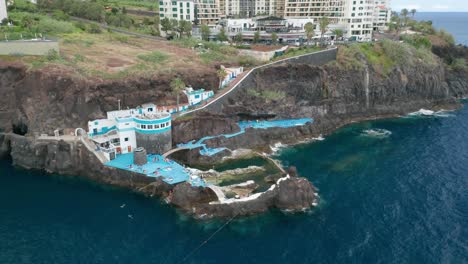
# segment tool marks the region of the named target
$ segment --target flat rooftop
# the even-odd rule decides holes
[[[153,113],[149,113],[136,115],[135,118],[145,120],[150,120],[161,119],[165,118],[170,117],[170,114],[165,112],[155,112]]]

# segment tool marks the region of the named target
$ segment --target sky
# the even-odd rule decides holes
[[[400,10],[405,8],[410,9],[415,9],[421,12],[468,12],[468,0],[409,0],[391,0],[391,5],[393,10]]]

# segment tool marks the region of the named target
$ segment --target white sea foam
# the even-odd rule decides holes
[[[419,109],[421,110],[411,113],[408,114],[407,117],[450,117],[454,115],[450,114],[451,111],[445,110],[434,111],[425,109],[424,109]]]
[[[286,147],[288,146],[281,143],[282,142],[278,142],[276,143],[272,146],[270,146],[271,151],[272,149],[273,154],[277,153],[279,150],[285,147]]]
[[[319,137],[312,138],[313,141],[322,141],[326,139],[321,135],[319,135]]]
[[[384,129],[370,129],[366,130],[363,130],[362,133],[363,136],[375,137],[384,138],[389,137],[392,133],[391,131]]]

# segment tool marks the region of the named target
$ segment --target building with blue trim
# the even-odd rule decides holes
[[[88,135],[95,143],[98,149],[104,153],[108,160],[112,160],[119,154],[131,153],[138,147],[144,147],[148,153],[155,154],[161,154],[171,149],[171,114],[158,111],[156,105],[152,104],[145,104],[137,108],[107,112],[107,118],[90,121],[88,123]]]

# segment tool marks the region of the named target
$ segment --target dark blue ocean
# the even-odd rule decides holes
[[[386,120],[356,124],[339,130],[322,141],[281,150],[279,157],[285,165],[296,165],[300,174],[310,179],[320,190],[322,201],[319,207],[310,213],[291,215],[276,212],[231,222],[188,259],[186,263],[460,263],[468,263],[468,103],[462,110],[439,117],[421,117]],[[172,208],[157,201],[126,192],[63,176],[50,176],[43,173],[12,168],[6,160],[0,163],[0,263],[177,263],[219,228],[222,222],[200,222],[184,217]],[[386,129],[392,134],[384,136],[369,136],[362,132],[371,129]]]
[[[429,20],[433,21],[433,25],[438,29],[442,28],[453,34],[458,44],[468,45],[468,13],[464,12],[441,12],[437,13],[433,12],[422,12],[417,14],[416,12],[415,19],[420,20]]]

